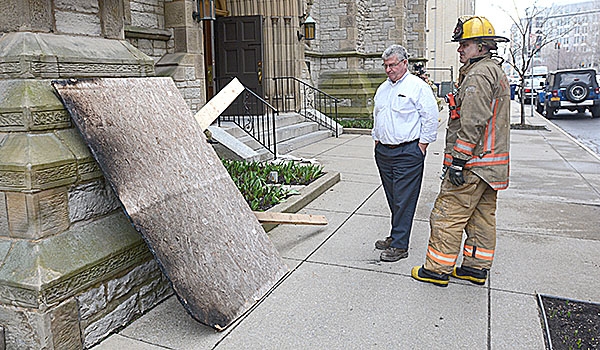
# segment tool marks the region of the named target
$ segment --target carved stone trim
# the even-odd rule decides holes
[[[25,125],[23,114],[19,112],[14,112],[12,113],[0,113],[0,127],[9,127],[13,126],[24,127]]]
[[[32,116],[34,128],[37,126],[59,126],[68,127],[70,124],[70,116],[67,111],[63,109],[63,110],[44,111],[40,111],[32,112]]]
[[[77,175],[77,165],[74,163],[70,163],[62,165],[43,169],[35,170],[34,177],[34,187],[48,187],[46,185],[50,183],[58,182],[70,179],[74,180],[69,182],[74,182]]]
[[[32,289],[9,285],[0,284],[0,303],[15,305],[23,307],[38,308],[44,305],[51,305],[56,304],[67,298],[72,296],[96,283],[109,279],[108,277],[130,268],[137,263],[151,258],[151,255],[146,245],[142,242],[136,246],[122,251],[91,267],[78,272],[70,276],[65,276],[58,281],[51,283],[40,291],[32,287]]]
[[[27,180],[26,174],[24,172],[8,171],[0,171],[0,187],[10,189],[22,189],[26,188]]]
[[[76,274],[62,279],[58,283],[53,283],[42,291],[44,302],[49,305],[60,302],[60,301],[77,293],[102,280],[106,280],[107,275],[113,275],[119,272],[130,268],[134,263],[145,260],[151,256],[146,244],[142,243],[130,249],[126,249],[94,266]]]

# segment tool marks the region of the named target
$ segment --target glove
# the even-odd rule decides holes
[[[449,168],[449,166],[445,165],[443,165],[441,176],[440,175],[440,180],[443,180],[447,173]]]
[[[463,169],[467,161],[465,160],[460,159],[456,158],[453,158],[452,164],[449,168],[448,170],[449,178],[450,182],[455,186],[460,186],[464,184],[465,182],[463,174]]]

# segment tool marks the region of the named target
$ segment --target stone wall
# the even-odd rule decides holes
[[[164,0],[130,0],[125,7],[125,23],[126,39],[133,45],[150,57],[157,61],[165,55],[174,52],[174,43],[172,29],[165,27],[165,12]],[[138,31],[144,29],[149,33],[145,37],[134,34],[137,27]],[[155,29],[160,31],[150,31],[151,29]],[[158,35],[163,30],[162,36]],[[151,35],[151,33],[156,33],[156,35]]]
[[[310,43],[305,54],[310,66],[312,80],[318,82],[318,86],[332,95],[344,99],[339,113],[345,117],[369,118],[372,110],[372,98],[376,88],[385,78],[385,73],[381,67],[381,55],[386,48],[393,44],[400,44],[406,47],[411,59],[422,60],[425,54],[426,44],[425,40],[426,24],[426,0],[335,0],[331,1],[316,1],[310,7],[310,13],[317,23],[317,39]]]
[[[60,0],[50,1],[28,0],[6,0],[0,9],[0,261],[0,343],[10,349],[78,349],[91,346],[173,293],[165,278],[157,267],[148,248],[140,235],[134,230],[89,150],[73,126],[69,115],[55,93],[51,83],[55,79],[99,77],[145,77],[154,75],[154,61],[124,40],[124,0]],[[167,35],[158,29],[150,34],[163,38]]]
[[[75,297],[77,311],[81,319],[83,346],[87,348],[102,340],[112,332],[128,324],[173,293],[168,281],[161,272],[155,260],[151,260],[126,273],[113,279],[98,285]]]

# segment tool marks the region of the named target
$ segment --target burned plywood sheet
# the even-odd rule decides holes
[[[185,102],[170,78],[103,79],[58,81],[53,83],[77,126],[136,228],[143,236],[186,310],[197,320],[218,330],[224,329],[268,292],[286,272],[287,268],[210,145]]]

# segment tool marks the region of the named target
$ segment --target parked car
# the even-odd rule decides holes
[[[544,89],[538,95],[536,106],[537,111],[550,119],[558,110],[563,109],[584,113],[588,109],[594,118],[600,117],[600,90],[597,79],[596,73],[594,69],[574,69],[570,70],[562,70],[554,72],[548,74]]]
[[[517,97],[519,102],[523,96],[524,102],[528,104],[531,103],[531,98],[536,99],[539,92],[543,89],[544,83],[546,79],[546,74],[542,74],[544,75],[539,75],[529,76],[525,78],[524,83],[524,87],[518,87],[517,92]]]

